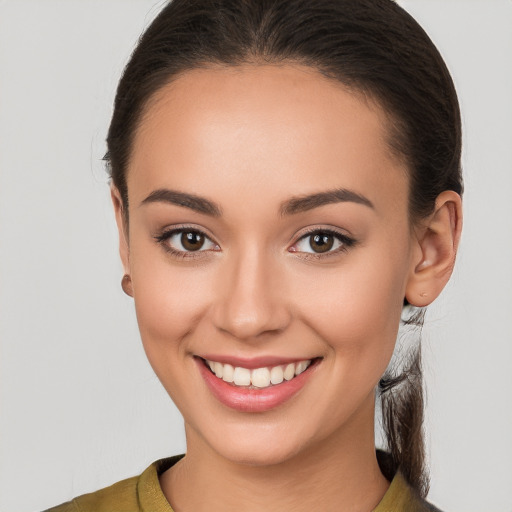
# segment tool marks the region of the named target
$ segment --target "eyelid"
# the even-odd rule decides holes
[[[298,255],[304,258],[312,258],[317,259],[336,255],[345,251],[357,244],[357,240],[353,236],[349,235],[341,229],[332,227],[313,226],[307,228],[299,233],[295,238],[292,246],[287,250]],[[342,244],[339,248],[321,253],[309,252],[294,250],[290,250],[302,240],[317,233],[327,234],[335,237]]]
[[[210,235],[206,229],[192,224],[180,224],[163,228],[159,233],[153,236],[157,243],[161,244],[165,250],[174,256],[181,259],[191,259],[208,256],[208,253],[220,251],[220,246],[212,235]],[[336,255],[346,251],[355,245],[358,241],[339,228],[323,226],[311,226],[303,230],[295,236],[295,240],[292,245],[288,247],[288,251],[296,254],[303,258],[311,258],[318,259]],[[216,246],[216,249],[200,249],[196,251],[184,251],[174,248],[166,242],[171,236],[188,231],[199,233]],[[302,240],[317,233],[329,234],[336,238],[342,245],[338,248],[321,253],[299,251],[292,248]]]
[[[169,235],[174,233],[181,232],[192,231],[200,233],[212,241],[219,245],[216,241],[214,236],[210,232],[209,230],[202,226],[194,224],[184,224],[169,225],[162,228],[157,231],[152,237],[156,239],[168,237]]]
[[[217,249],[200,249],[196,251],[185,251],[174,248],[167,242],[171,237],[180,233],[195,232],[200,234],[220,250],[219,244],[215,241],[214,237],[209,234],[206,229],[195,225],[187,224],[181,224],[163,228],[159,233],[152,237],[164,248],[164,250],[179,259],[193,259],[208,256],[205,253],[217,252]]]

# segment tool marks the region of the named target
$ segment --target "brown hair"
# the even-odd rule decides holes
[[[461,122],[456,92],[446,65],[433,43],[415,20],[391,0],[175,0],[167,4],[142,36],[127,65],[118,87],[112,119],[107,139],[108,151],[105,157],[114,183],[122,196],[124,211],[128,211],[126,175],[134,136],[147,102],[160,88],[188,70],[215,64],[235,66],[245,63],[276,63],[299,62],[376,100],[386,111],[390,120],[390,147],[406,161],[410,177],[409,209],[412,222],[425,217],[433,211],[436,198],[442,191],[450,189],[462,195],[461,161]],[[421,354],[418,346],[406,358],[398,373],[386,373],[379,385],[387,446],[394,468],[399,467],[409,483],[424,497],[429,489],[424,459]],[[421,311],[412,321],[422,322]]]

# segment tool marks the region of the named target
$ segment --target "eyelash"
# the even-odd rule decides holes
[[[357,240],[335,230],[326,228],[313,228],[301,234],[292,247],[296,246],[300,242],[316,234],[320,234],[334,237],[341,245],[334,250],[329,250],[323,253],[299,251],[295,250],[289,252],[301,254],[302,258],[316,260],[333,256],[346,251],[350,248],[357,244]],[[217,248],[219,247],[208,235],[199,229],[188,227],[181,227],[169,229],[154,237],[157,243],[161,244],[166,251],[178,259],[194,259],[204,257],[206,252],[218,252],[219,249],[200,249],[196,251],[184,251],[176,249],[169,244],[169,239],[174,236],[185,233],[193,233],[202,236]]]
[[[202,249],[195,251],[183,251],[176,249],[169,244],[169,239],[174,236],[185,233],[192,233],[200,235],[204,237],[204,239],[209,241],[217,247],[219,245],[212,241],[208,235],[199,229],[190,227],[178,227],[169,229],[154,237],[157,242],[162,245],[164,249],[174,257],[178,259],[187,259],[189,260],[204,257],[204,252],[218,251],[212,249],[206,250]]]
[[[301,234],[292,247],[297,245],[301,241],[310,238],[314,235],[318,234],[331,236],[339,242],[340,246],[336,249],[327,251],[323,253],[298,251],[292,251],[290,252],[300,253],[303,258],[316,260],[331,257],[347,251],[352,247],[356,245],[357,240],[347,235],[335,230],[327,228],[312,228]]]

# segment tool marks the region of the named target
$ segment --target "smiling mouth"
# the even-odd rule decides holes
[[[250,369],[242,367],[201,358],[205,366],[219,379],[233,386],[248,389],[263,389],[279,385],[285,382],[290,381],[307,370],[322,358],[308,359],[281,365],[263,367]]]

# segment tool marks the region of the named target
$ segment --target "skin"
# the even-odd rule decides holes
[[[120,235],[120,251],[125,271],[132,277],[127,290],[133,295],[143,344],[152,367],[184,417],[187,439],[187,456],[161,477],[162,490],[176,511],[327,510],[372,511],[390,486],[377,466],[374,443],[374,390],[393,353],[404,297],[417,306],[428,305],[440,292],[451,274],[461,227],[460,196],[450,191],[439,195],[433,216],[413,224],[408,215],[408,172],[387,145],[387,116],[376,104],[305,67],[289,64],[281,66],[256,65],[188,71],[156,93],[149,103],[135,137],[127,177],[130,211],[124,212],[118,191],[111,189]],[[206,387],[193,356],[209,353],[241,357],[278,356],[293,359],[322,358],[299,393],[279,407],[263,413],[238,412],[220,403]],[[290,199],[343,188],[365,197],[373,206],[351,201],[335,202],[284,216],[281,205]],[[167,228],[185,226],[204,232],[212,242],[189,258],[177,257],[166,249],[178,239],[156,240]],[[203,197],[217,204],[222,214],[214,216],[163,201],[143,202],[151,193],[164,188]],[[356,241],[351,246],[319,256],[313,252],[304,230],[313,228],[334,230]]]

